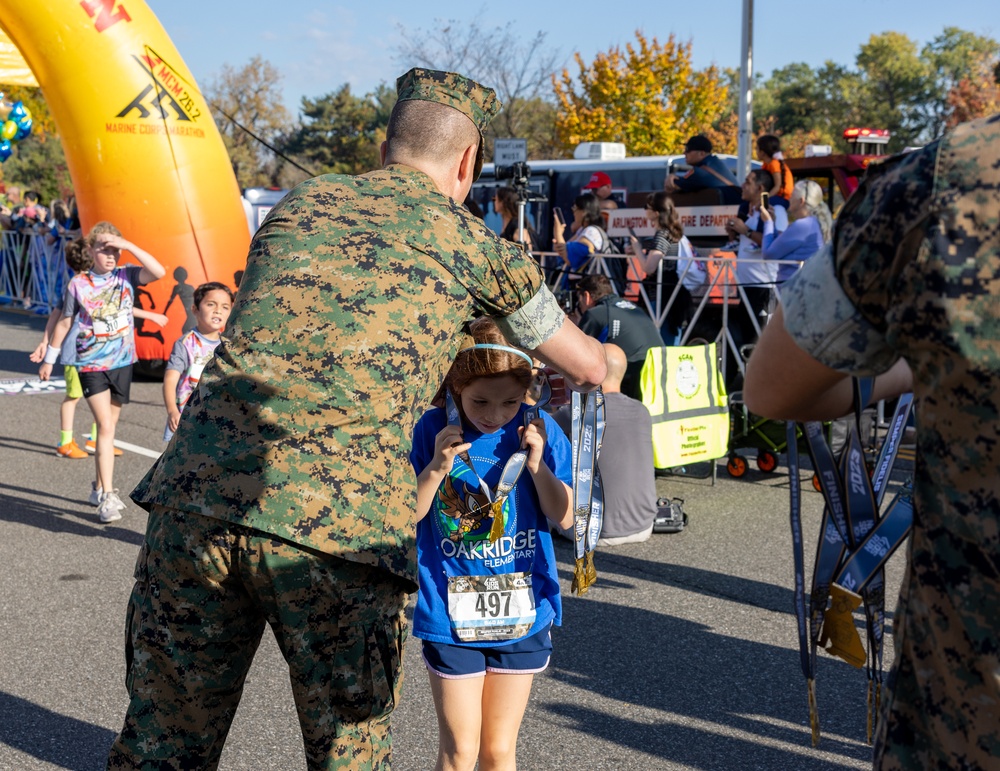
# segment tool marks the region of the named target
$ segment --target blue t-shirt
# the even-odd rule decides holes
[[[488,513],[478,521],[475,514],[484,497],[475,478],[462,460],[456,458],[451,472],[434,497],[429,513],[417,525],[419,588],[413,620],[413,635],[428,641],[489,647],[508,644],[541,631],[551,623],[561,626],[561,605],[556,561],[547,519],[541,510],[530,473],[525,469],[504,505],[504,535],[493,544],[488,541],[493,518]],[[460,639],[449,614],[449,576],[497,576],[530,573],[535,616],[529,631],[515,638],[493,641]],[[463,425],[464,438],[473,444],[469,452],[476,471],[494,491],[505,463],[520,447],[519,431],[527,405],[522,405],[517,416],[499,431],[488,435]],[[418,475],[434,457],[435,438],[447,423],[445,410],[434,409],[426,413],[415,426],[411,462]],[[566,485],[572,482],[571,445],[551,416],[541,413],[548,434],[542,460]],[[489,608],[484,608],[482,624],[489,624]]]
[[[713,154],[705,157],[702,162],[694,166],[685,174],[676,178],[675,183],[679,191],[685,192],[711,188],[739,187],[738,182],[723,160]]]

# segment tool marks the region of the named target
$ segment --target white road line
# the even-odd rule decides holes
[[[48,381],[41,381],[37,379],[26,379],[28,380],[8,379],[0,380],[0,394],[11,395],[47,393],[55,393],[64,392],[66,387],[65,380],[61,378],[55,378]]]
[[[162,453],[161,451],[155,451],[143,447],[115,439],[114,444],[118,448],[139,454],[148,457],[156,459],[159,458]]]

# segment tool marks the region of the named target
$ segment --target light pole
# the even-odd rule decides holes
[[[742,29],[742,61],[740,71],[740,85],[737,176],[740,183],[749,174],[752,154],[752,135],[753,113],[752,99],[753,49],[753,0],[743,0]]]

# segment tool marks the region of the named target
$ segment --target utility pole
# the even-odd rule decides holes
[[[740,86],[737,177],[741,183],[749,173],[751,168],[753,115],[752,94],[753,56],[753,0],[743,0],[742,29],[742,62],[740,70]]]

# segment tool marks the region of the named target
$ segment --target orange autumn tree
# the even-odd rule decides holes
[[[961,123],[981,117],[985,117],[1000,111],[1000,63],[987,53],[976,56],[970,67],[971,73],[957,82],[947,94],[946,102],[951,111],[945,125],[950,129]]]
[[[686,139],[711,127],[726,108],[728,91],[719,69],[713,65],[703,70],[694,70],[691,63],[692,42],[679,43],[672,33],[662,45],[655,36],[651,40],[636,30],[636,44],[628,43],[623,52],[617,45],[605,53],[599,53],[589,66],[578,53],[574,57],[579,70],[575,78],[564,68],[560,76],[551,76],[557,101],[556,134],[558,142],[569,154],[578,143],[585,141],[623,142],[631,156],[679,153]]]

